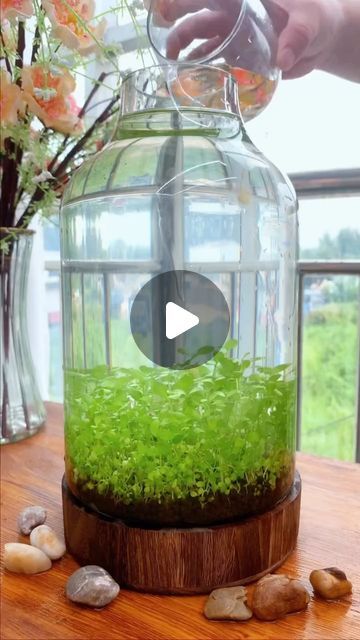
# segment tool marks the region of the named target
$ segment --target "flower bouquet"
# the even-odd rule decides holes
[[[111,127],[112,118],[117,110],[118,92],[113,89],[108,100],[98,100],[99,87],[107,86],[107,77],[118,72],[114,46],[105,46],[106,14],[118,10],[134,11],[125,0],[118,0],[119,5],[95,16],[95,0],[2,0],[1,8],[0,43],[1,168],[0,223],[0,385],[0,405],[1,443],[23,438],[35,432],[44,421],[44,411],[35,380],[28,341],[25,318],[26,282],[33,232],[28,228],[37,211],[47,215],[53,214],[56,201],[61,195],[70,175],[88,155],[94,153],[108,136],[106,129]],[[95,56],[102,56],[107,64],[107,71],[94,78],[89,77],[88,71]],[[78,107],[77,79],[86,77],[90,82],[90,90]],[[92,118],[90,112],[95,106],[97,116]]]

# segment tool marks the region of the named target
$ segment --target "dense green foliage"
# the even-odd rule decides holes
[[[303,249],[301,252],[301,257],[307,259],[323,259],[327,260],[344,259],[359,259],[360,253],[360,233],[357,229],[345,228],[340,230],[336,237],[332,237],[327,233],[323,235],[320,239],[317,247],[313,248]]]
[[[251,360],[233,361],[223,349],[209,363],[193,369],[176,371],[149,367],[108,369],[101,366],[87,372],[71,371],[66,372],[66,420],[67,454],[75,481],[101,494],[108,493],[126,503],[141,500],[156,500],[198,497],[201,502],[218,492],[228,495],[232,490],[241,491],[249,484],[257,484],[260,479],[274,488],[278,476],[289,469],[294,441],[295,381],[286,364],[271,369],[258,366],[253,373]],[[226,346],[227,351],[235,346],[230,341]]]

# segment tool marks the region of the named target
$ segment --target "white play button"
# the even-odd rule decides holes
[[[169,339],[174,339],[179,336],[188,331],[199,324],[199,317],[176,304],[172,302],[166,303],[166,337]]]
[[[160,273],[149,279],[136,294],[130,309],[130,323],[132,335],[136,344],[145,357],[155,364],[165,368],[182,370],[197,367],[207,362],[216,355],[225,343],[229,334],[230,322],[230,314],[226,300],[221,290],[208,278],[199,273],[183,270],[174,270]]]

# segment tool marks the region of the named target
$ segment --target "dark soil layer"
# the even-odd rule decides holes
[[[220,493],[212,495],[213,499],[200,503],[199,499],[190,497],[186,499],[164,500],[160,503],[154,500],[142,501],[126,504],[118,500],[110,494],[102,495],[93,490],[87,488],[79,483],[75,484],[68,473],[67,482],[74,495],[79,498],[81,502],[102,513],[122,520],[129,524],[148,527],[156,527],[173,526],[180,527],[213,525],[232,521],[270,510],[287,495],[292,485],[294,476],[294,467],[285,469],[278,477],[274,488],[261,477],[256,483],[246,485],[241,492],[232,491],[227,495]]]

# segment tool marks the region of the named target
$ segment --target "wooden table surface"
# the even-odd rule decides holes
[[[301,577],[311,590],[308,578],[310,571],[315,568],[337,566],[348,574],[354,585],[353,595],[340,601],[328,602],[313,597],[306,611],[288,616],[280,621],[269,623],[252,620],[246,623],[210,622],[203,617],[202,612],[206,596],[182,597],[154,596],[123,590],[115,601],[103,610],[94,610],[81,607],[67,601],[64,594],[65,581],[79,565],[68,555],[54,563],[51,571],[34,576],[24,576],[2,571],[1,614],[1,640],[51,640],[55,639],[118,640],[273,640],[360,640],[360,465],[336,462],[300,454],[297,460],[303,483],[302,515],[297,549],[279,571],[294,577]],[[31,504],[43,505],[48,511],[47,522],[60,534],[62,529],[61,480],[64,468],[63,449],[62,410],[60,405],[48,405],[48,425],[42,432],[26,441],[2,447],[1,536],[1,544],[12,541],[29,541],[17,533],[16,519],[20,510]]]

